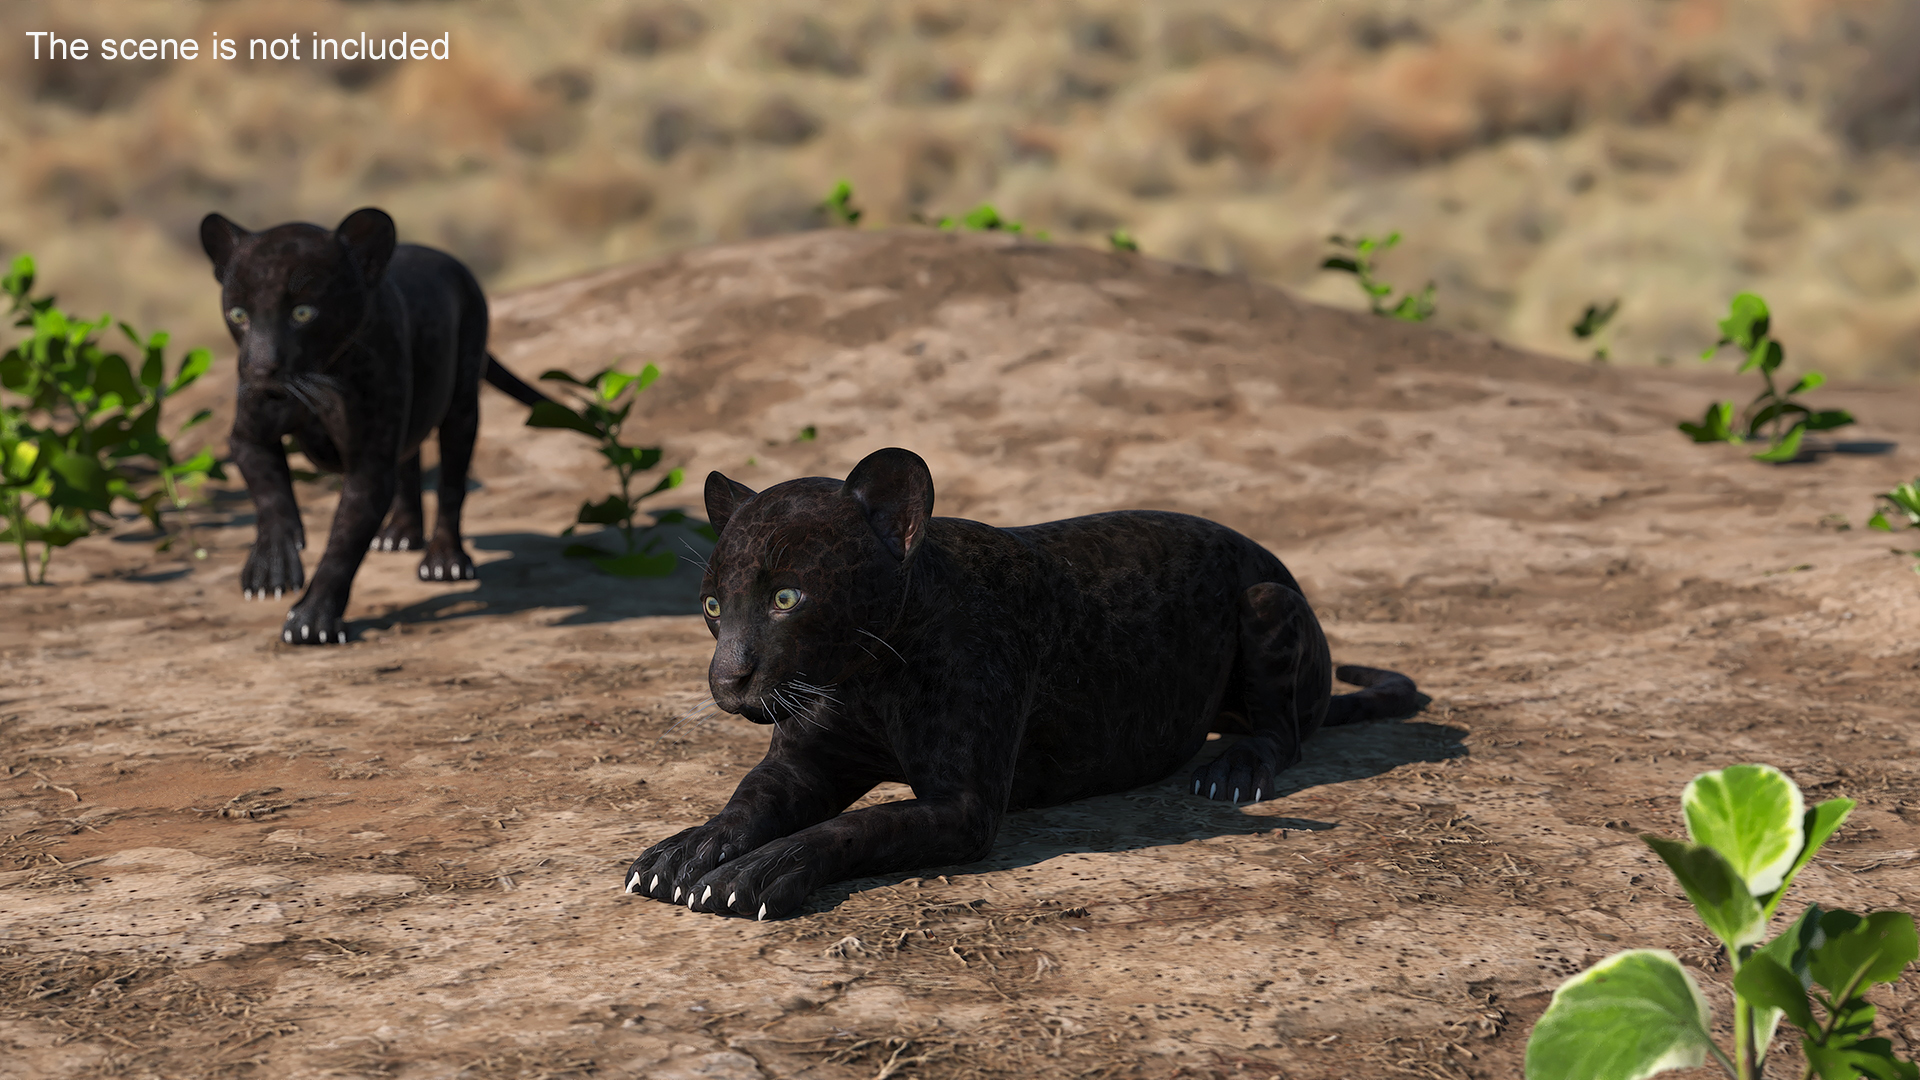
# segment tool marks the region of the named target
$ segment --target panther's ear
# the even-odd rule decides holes
[[[848,475],[842,491],[859,503],[876,535],[894,557],[903,561],[914,553],[925,536],[934,503],[934,491],[930,471],[923,459],[911,451],[899,448],[885,448],[868,455]]]
[[[361,271],[364,280],[370,287],[378,284],[396,247],[396,228],[390,216],[378,208],[368,207],[354,211],[335,228],[335,235]]]
[[[243,240],[254,235],[217,212],[206,215],[200,224],[200,235],[203,247],[212,262],[215,279],[224,283],[226,272],[234,252]]]
[[[715,471],[710,473],[705,486],[705,502],[710,524],[716,534],[723,531],[727,522],[740,505],[755,494],[753,490]]]

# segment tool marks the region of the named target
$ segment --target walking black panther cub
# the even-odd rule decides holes
[[[257,537],[240,577],[244,596],[275,599],[305,583],[301,554],[305,539],[283,443],[290,434],[317,467],[344,474],[344,486],[323,556],[306,591],[287,615],[281,637],[296,645],[346,642],[345,612],[354,575],[366,551],[426,549],[418,572],[422,580],[457,581],[475,576],[461,536],[460,516],[479,418],[478,389],[482,378],[527,405],[544,399],[487,354],[487,301],[472,273],[451,255],[419,245],[397,245],[394,221],[381,210],[363,207],[331,230],[294,222],[252,233],[215,212],[202,220],[200,235],[222,289],[222,306],[238,351],[238,393],[229,449],[256,507]],[[430,542],[424,534],[419,446],[436,427],[439,432],[440,470],[435,527]]]
[[[706,508],[719,537],[702,585],[706,622],[717,640],[708,682],[719,708],[774,727],[769,752],[712,820],[653,845],[627,870],[626,890],[708,911],[763,917],[790,913],[819,885],[851,877],[978,860],[988,852],[1004,812],[1114,792],[1162,779],[1198,752],[1211,728],[1245,736],[1192,776],[1193,793],[1215,799],[1260,801],[1275,791],[1275,776],[1300,760],[1303,741],[1321,726],[1412,715],[1426,702],[1406,675],[1371,668],[1340,667],[1339,678],[1365,689],[1335,697],[1327,638],[1294,579],[1275,556],[1242,535],[1205,519],[1167,512],[1116,512],[1003,530],[963,519],[934,518],[930,470],[916,454],[892,447],[868,455],[844,481],[803,477],[756,492],[713,472],[706,483]],[[884,780],[911,784],[915,799],[841,812]]]

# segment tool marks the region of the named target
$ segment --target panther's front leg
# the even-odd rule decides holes
[[[817,728],[808,728],[796,735],[776,727],[768,754],[742,781],[725,807],[705,824],[685,830],[652,846],[633,862],[625,875],[625,890],[668,902],[698,904],[701,900],[693,886],[713,870],[791,834],[833,817],[886,777],[874,764],[848,752],[846,745],[833,745]]]
[[[393,498],[396,477],[392,454],[366,453],[349,466],[326,548],[305,595],[289,612],[283,627],[283,641],[295,644],[343,644],[348,640],[345,613],[354,576]]]
[[[230,452],[245,481],[255,509],[256,536],[240,576],[243,594],[247,599],[277,598],[290,591],[297,591],[305,582],[301,553],[304,546],[304,530],[293,491],[291,474],[279,433],[270,429],[259,429],[237,422],[230,443]]]

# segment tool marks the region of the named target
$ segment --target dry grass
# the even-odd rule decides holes
[[[266,1041],[299,1030],[289,1019],[256,1014],[256,998],[245,991],[206,985],[184,974],[167,959],[127,954],[42,953],[0,951],[0,1017],[26,1021],[55,1033],[59,1044],[79,1043],[99,1052],[81,1075],[108,1077],[157,1075],[192,1080],[253,1075]]]
[[[1896,0],[1647,5],[1625,0],[1557,0],[1516,15],[1510,5],[1156,0],[1147,3],[746,0],[593,0],[554,20],[530,3],[423,9],[407,5],[190,7],[114,1],[76,10],[39,1],[0,12],[0,31],[48,27],[93,38],[137,24],[155,35],[274,37],[293,32],[452,33],[454,58],[437,62],[23,63],[0,88],[0,141],[23,166],[0,176],[0,238],[41,257],[45,280],[84,311],[106,308],[194,343],[225,344],[194,226],[211,209],[254,227],[295,218],[331,224],[357,205],[378,203],[397,215],[403,237],[451,249],[497,289],[700,244],[825,225],[818,201],[838,178],[851,177],[870,225],[961,212],[984,200],[1064,241],[1095,244],[1123,225],[1153,254],[1306,287],[1341,304],[1358,301],[1349,283],[1316,272],[1327,232],[1405,230],[1410,242],[1387,260],[1390,280],[1439,282],[1440,321],[1571,355],[1586,353],[1566,329],[1588,301],[1625,298],[1612,352],[1632,363],[1699,350],[1727,294],[1761,281],[1801,361],[1844,372],[1920,372],[1910,333],[1920,321],[1920,252],[1907,199],[1918,165],[1897,153],[1917,137],[1903,64],[1920,32]]]

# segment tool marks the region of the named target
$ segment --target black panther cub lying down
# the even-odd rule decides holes
[[[1168,512],[1115,512],[1009,529],[930,515],[935,497],[928,467],[911,451],[891,447],[871,454],[844,481],[802,477],[757,493],[715,472],[706,482],[706,505],[719,538],[703,583],[704,612],[717,643],[708,678],[718,707],[774,728],[769,752],[715,818],[652,846],[627,871],[626,890],[702,910],[767,918],[792,912],[819,885],[851,877],[978,860],[988,852],[1004,812],[1115,792],[1162,779],[1202,748],[1210,729],[1246,735],[1193,775],[1193,793],[1217,800],[1263,800],[1320,725],[1411,716],[1426,700],[1404,674],[1343,666],[1338,677],[1365,690],[1333,696],[1328,643],[1299,587],[1277,558],[1241,534],[1204,519]],[[848,805],[885,780],[910,784],[916,797],[841,814]]]

